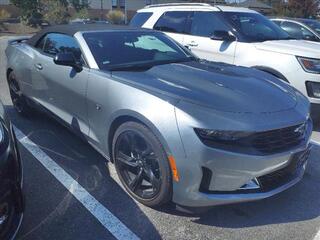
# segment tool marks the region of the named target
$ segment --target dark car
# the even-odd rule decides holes
[[[23,212],[22,177],[22,166],[19,153],[17,146],[17,142],[12,125],[7,117],[2,103],[0,101],[0,239],[2,240],[13,239],[15,236],[21,223]]]
[[[106,20],[102,20],[86,19],[75,19],[71,21],[70,20],[69,24],[111,24]]]

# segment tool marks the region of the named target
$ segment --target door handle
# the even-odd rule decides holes
[[[35,64],[35,68],[39,70],[42,70],[43,68],[42,64],[38,63],[40,64]]]
[[[186,45],[189,47],[197,47],[198,45],[199,44],[194,41],[192,41]]]

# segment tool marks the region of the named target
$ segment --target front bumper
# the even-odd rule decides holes
[[[187,207],[205,207],[257,200],[266,198],[283,191],[300,181],[304,173],[305,168],[305,164],[301,164],[301,161],[306,162],[310,151],[310,138],[312,126],[309,129],[304,141],[300,145],[281,152],[267,155],[254,155],[243,153],[222,150],[204,145],[195,133],[194,128],[216,129],[227,128],[240,129],[243,127],[254,129],[250,131],[262,132],[262,130],[279,129],[292,125],[306,121],[307,114],[307,107],[298,111],[294,110],[285,113],[281,112],[272,114],[263,115],[263,118],[252,115],[238,114],[229,113],[229,115],[211,111],[199,107],[191,109],[192,115],[177,109],[176,113],[181,137],[185,151],[185,159],[180,158],[176,159],[178,170],[180,174],[180,181],[173,184],[173,201],[178,204]],[[263,181],[291,166],[293,166],[297,169],[290,176],[275,184],[248,191],[245,187],[253,180]],[[296,160],[296,156],[305,155],[305,159],[300,161],[298,166]],[[204,116],[205,117],[194,119],[189,116]],[[203,169],[207,169],[212,174],[206,174]],[[203,181],[204,178],[209,176],[209,180]],[[214,122],[207,121],[214,118]],[[271,123],[273,126],[266,126]],[[293,123],[288,123],[289,119]],[[183,108],[186,109],[186,103]]]
[[[290,181],[274,189],[267,192],[253,193],[240,193],[218,194],[202,193],[200,192],[195,206],[200,207],[198,206],[205,207],[219,205],[224,205],[237,203],[255,201],[264,199],[272,196],[282,192],[288,189],[296,184],[302,179],[304,174],[304,170],[301,170],[299,174],[294,178]]]
[[[220,205],[258,200],[270,197],[291,187],[300,181],[303,177],[311,148],[306,146],[294,152],[265,158],[256,158],[256,165],[253,158],[245,158],[229,159],[235,163],[233,167],[219,167],[220,164],[224,162],[228,165],[229,161],[225,162],[228,156],[220,161],[210,161],[213,163],[201,163],[201,168],[193,166],[186,171],[190,174],[187,181],[181,177],[183,183],[179,184],[186,184],[186,187],[179,187],[174,189],[174,202],[183,206],[194,207],[206,207]],[[243,187],[253,179],[257,179],[260,187],[259,189],[244,189]],[[209,183],[205,188],[202,186],[204,177],[207,177],[203,170],[204,168],[209,169],[212,173]],[[281,172],[285,172],[291,168],[296,168],[287,174],[280,175]],[[297,160],[294,156],[304,156],[304,158]],[[249,165],[253,167],[244,167]],[[199,179],[196,179],[198,175]]]

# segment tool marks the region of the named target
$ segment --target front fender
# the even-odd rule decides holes
[[[168,155],[172,155],[172,152],[169,145],[167,141],[163,135],[152,121],[145,116],[138,112],[134,111],[130,109],[122,109],[115,112],[111,115],[110,120],[107,124],[108,133],[112,135],[116,129],[113,128],[116,127],[116,128],[124,122],[122,121],[130,120],[134,120],[140,122],[149,128],[158,139],[161,143],[167,154]],[[108,153],[110,153],[110,144],[108,144]],[[170,131],[175,131],[175,129],[171,129]],[[174,126],[170,126],[174,128],[176,127]]]

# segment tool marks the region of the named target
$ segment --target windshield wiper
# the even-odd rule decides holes
[[[147,64],[120,64],[122,65],[114,66],[107,69],[110,71],[144,71],[148,70],[153,67],[153,65]]]
[[[194,61],[198,61],[198,59],[196,57],[192,56],[187,56],[189,57],[178,59],[169,60],[165,63],[162,64],[166,64],[175,63],[180,63]]]

